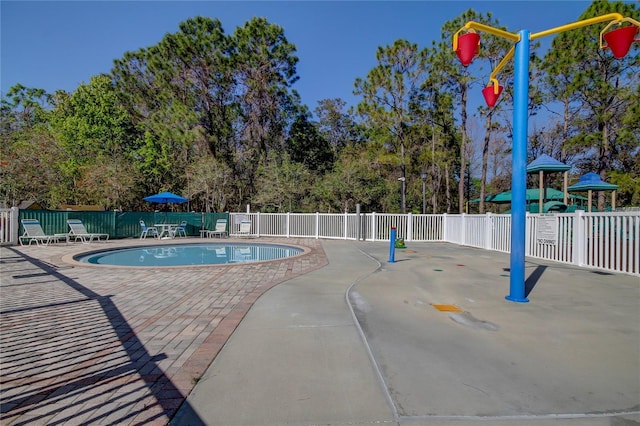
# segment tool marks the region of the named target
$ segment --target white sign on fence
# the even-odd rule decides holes
[[[538,244],[556,245],[558,238],[558,231],[557,216],[541,216],[537,219],[536,240]]]

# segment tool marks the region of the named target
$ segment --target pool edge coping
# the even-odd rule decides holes
[[[254,241],[248,244],[282,245],[300,249],[303,251],[295,255],[279,259],[219,264],[164,266],[128,266],[101,264],[95,264],[80,262],[74,259],[76,256],[100,252],[107,250],[116,250],[120,248],[133,248],[145,246],[157,247],[190,244],[212,244],[221,243],[210,241],[200,242],[201,239],[192,239],[168,240],[155,241],[152,245],[145,239],[136,241],[130,240],[113,240],[96,243],[102,245],[109,244],[109,248],[99,248],[95,246],[91,248],[85,247],[63,255],[59,258],[62,263],[74,267],[83,267],[101,269],[108,268],[142,270],[148,269],[157,270],[171,270],[189,268],[213,268],[255,265],[273,262],[279,262],[306,256],[314,252],[314,248],[297,244],[285,243],[278,240],[269,240],[261,242]],[[230,244],[241,242],[247,242],[247,239],[240,239],[228,238],[221,242],[224,244]],[[128,244],[121,244],[125,242]]]

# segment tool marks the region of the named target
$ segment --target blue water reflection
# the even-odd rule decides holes
[[[280,259],[298,255],[304,251],[300,248],[288,246],[267,244],[248,244],[226,243],[214,244],[183,244],[116,249],[83,255],[76,256],[75,260],[85,263],[120,266],[150,266],[154,267],[167,266],[209,265],[240,263]]]

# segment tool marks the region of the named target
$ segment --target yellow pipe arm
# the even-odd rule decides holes
[[[465,30],[469,32],[477,32],[474,30],[479,30],[501,37],[509,39],[516,42],[520,42],[520,35],[511,33],[505,31],[472,21],[469,21],[459,30],[453,34],[453,50],[456,51],[458,47],[458,43],[459,33]]]
[[[536,33],[530,34],[530,40],[534,40],[548,35],[566,31],[590,25],[607,21],[621,21],[625,19],[622,14],[616,13],[612,13],[604,15],[587,19],[569,24],[564,25]]]
[[[629,22],[640,28],[640,22],[617,13],[612,13],[592,18],[557,27],[536,33],[530,34],[529,39],[534,40],[548,35],[579,28],[608,21],[611,22],[600,32],[600,47],[603,48],[602,38],[605,31],[613,25],[625,22]],[[520,35],[495,28],[482,24],[473,21],[469,21],[459,30],[453,36],[453,51],[457,50],[459,33],[465,30],[472,32],[475,30],[486,32],[493,35],[509,39],[516,42],[520,42]],[[515,51],[515,44],[493,71],[490,76],[490,83],[493,83],[495,92],[497,95],[498,87],[498,82],[496,76],[514,55]]]
[[[516,34],[505,31],[472,21],[468,21],[463,28],[469,29],[473,29],[485,32],[501,37],[509,39],[515,42],[519,42],[520,38],[519,34]]]
[[[602,31],[606,31],[611,25],[627,21],[630,22],[636,26],[640,27],[640,22],[636,21],[631,18],[626,18],[622,15],[618,13],[611,13],[600,16],[583,20],[535,33],[530,34],[530,40],[534,40],[549,35],[599,23],[609,21],[613,21]],[[519,34],[512,33],[472,21],[468,21],[459,31],[455,33],[453,38],[454,50],[456,50],[458,34],[463,30],[477,30],[519,42],[520,38]]]
[[[490,81],[496,79],[497,74],[501,71],[510,59],[514,56],[515,50],[515,45],[511,47],[511,48],[500,62],[492,72],[490,75]],[[497,92],[497,84],[495,88],[496,94]]]

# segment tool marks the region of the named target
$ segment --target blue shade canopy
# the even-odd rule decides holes
[[[557,172],[562,171],[566,171],[571,169],[571,167],[545,154],[543,154],[528,164],[526,171],[530,173],[542,171],[552,171]]]
[[[184,203],[188,201],[187,199],[178,195],[174,194],[170,192],[164,192],[157,194],[153,195],[143,198],[144,201],[150,202],[167,204]]]
[[[575,184],[568,187],[568,191],[584,191],[593,190],[598,191],[613,190],[617,190],[619,186],[612,184],[608,183],[601,180],[600,176],[596,173],[590,172],[580,177],[579,181]]]

